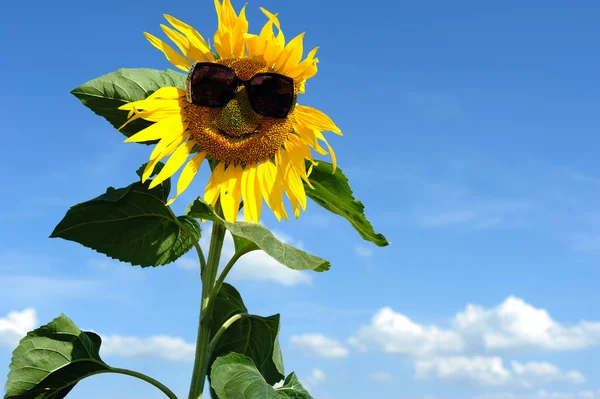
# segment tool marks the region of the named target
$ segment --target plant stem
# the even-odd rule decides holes
[[[240,313],[231,317],[226,321],[223,324],[217,331],[214,336],[211,340],[209,344],[211,354],[214,350],[215,346],[220,338],[227,329],[236,321],[244,317],[251,316],[247,313]]]
[[[216,282],[213,290],[208,302],[207,309],[210,313],[213,307],[220,289],[226,277],[237,261],[240,257],[258,248],[251,246],[241,250],[235,253],[232,257],[219,276]]]
[[[177,396],[168,388],[161,383],[146,375],[133,371],[125,369],[117,368],[111,368],[109,372],[127,375],[143,380],[153,385],[164,393],[168,398],[173,399],[177,399]]]
[[[211,352],[209,346],[212,316],[211,311],[208,307],[209,299],[214,288],[217,273],[226,229],[222,224],[213,222],[210,246],[207,262],[202,274],[202,291],[200,317],[198,330],[195,359],[190,390],[188,399],[201,399],[203,392],[208,370]],[[222,210],[219,201],[214,208],[218,216],[222,216]]]

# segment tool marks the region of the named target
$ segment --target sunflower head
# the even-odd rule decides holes
[[[172,47],[149,33],[144,33],[149,42],[163,52],[168,60],[176,67],[190,74],[187,89],[163,87],[144,100],[129,103],[119,108],[129,111],[128,122],[140,118],[156,123],[125,140],[135,142],[158,140],[142,178],[147,180],[160,160],[169,157],[164,167],[150,185],[156,185],[167,179],[183,166],[177,185],[177,193],[170,203],[187,188],[204,160],[208,158],[218,162],[212,173],[204,194],[205,200],[214,205],[220,199],[225,218],[234,222],[239,211],[240,201],[244,199],[244,216],[247,221],[259,222],[263,199],[278,219],[288,218],[283,199],[284,193],[290,202],[296,218],[306,207],[305,184],[310,188],[306,163],[314,163],[310,149],[320,154],[330,154],[335,168],[335,155],[321,132],[326,131],[342,133],[327,115],[311,107],[296,104],[297,95],[304,93],[306,81],[317,73],[316,47],[303,59],[303,33],[286,43],[277,15],[260,8],[268,19],[259,34],[248,34],[248,22],[245,15],[245,6],[237,14],[229,0],[215,1],[219,27],[213,37],[214,52],[203,37],[189,25],[168,15],[164,15],[171,26],[161,25],[162,30],[181,52],[175,51]],[[208,90],[200,94],[199,101],[194,101],[192,77],[196,62],[211,71],[205,78],[222,93],[225,85],[228,96],[224,97]],[[284,95],[292,103],[286,105],[284,115],[261,111],[270,109],[269,101]],[[279,93],[281,88],[269,82],[277,79],[291,82],[285,94]],[[209,104],[211,100],[211,95],[218,99],[218,104]],[[322,147],[320,141],[326,145],[327,150]]]

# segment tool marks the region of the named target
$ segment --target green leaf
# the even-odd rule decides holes
[[[120,189],[109,188],[106,193],[92,200],[73,206],[54,230],[50,237],[58,237],[79,243],[115,259],[144,267],[165,265],[174,261],[193,247],[200,237],[200,224],[189,216],[175,217],[170,208],[165,205],[169,192],[170,183],[165,182],[152,189],[147,188],[150,182],[145,183],[137,182]]]
[[[231,352],[242,354],[250,358],[268,383],[273,384],[284,378],[284,369],[282,355],[278,338],[280,316],[278,314],[268,317],[263,317],[252,315],[244,317],[234,322],[221,336],[214,349],[213,358]],[[213,316],[211,336],[230,318],[237,314],[248,312],[238,291],[231,285],[224,283],[219,292],[213,310]]]
[[[251,359],[242,355],[235,353],[231,353],[220,357],[213,363],[210,375],[211,385],[219,399],[313,399],[312,397],[301,384],[295,374],[291,373],[285,380],[283,386],[276,389],[267,383],[260,373]]]
[[[293,371],[291,374],[287,376],[282,387],[275,389],[282,399],[313,399],[309,393],[302,385]]]
[[[70,92],[95,113],[103,117],[117,129],[127,121],[127,111],[117,110],[120,106],[133,101],[143,100],[162,87],[169,86],[184,88],[186,75],[170,70],[159,70],[144,68],[136,68],[130,69],[124,68],[92,80],[76,88]],[[124,127],[121,132],[128,137],[149,126],[151,122],[139,119]]]
[[[48,324],[28,333],[20,342],[19,346],[14,350],[6,387],[5,399],[63,399],[77,382],[86,377],[99,373],[110,372],[111,368],[100,358],[99,353],[101,338],[94,333],[81,331],[67,316],[61,315]]]
[[[386,246],[390,244],[385,237],[381,234],[376,233],[364,213],[364,205],[359,201],[354,198],[353,193],[346,177],[339,167],[334,174],[332,164],[323,161],[319,161],[318,165],[314,167],[308,179],[314,187],[312,190],[305,182],[305,190],[308,197],[324,208],[331,212],[346,218],[359,233],[364,240],[370,241],[379,246]]]
[[[249,245],[247,240],[253,243],[260,249],[282,264],[292,269],[299,270],[312,270],[320,272],[330,269],[330,262],[321,258],[307,253],[280,241],[269,230],[263,226],[258,224],[243,222],[229,223],[215,213],[214,208],[199,197],[187,207],[185,214],[192,217],[210,220],[214,223],[219,223],[225,226],[233,236],[235,242],[237,236],[247,241],[239,241],[236,245],[236,250],[238,245]]]
[[[273,387],[267,383],[252,361],[248,357],[235,353],[231,353],[220,357],[212,364],[211,373],[211,384],[219,399],[281,399],[281,397]]]

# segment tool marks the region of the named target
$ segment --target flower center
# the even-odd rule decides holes
[[[237,164],[246,164],[262,162],[272,157],[281,147],[294,127],[290,118],[272,118],[258,114],[252,110],[245,87],[240,86],[234,97],[226,106],[218,108],[211,108],[188,104],[183,110],[185,118],[189,123],[188,130],[192,139],[209,156],[222,162]],[[263,62],[252,58],[219,60],[218,63],[231,67],[241,80],[248,80],[257,73],[274,71]]]

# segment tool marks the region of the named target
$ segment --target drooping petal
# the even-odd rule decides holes
[[[282,217],[288,221],[288,217],[286,211],[283,205],[281,176],[277,172],[277,167],[269,161],[258,164],[257,172],[263,197],[264,197],[265,201],[279,221]]]
[[[142,175],[142,182],[144,182],[149,178],[153,171],[157,163],[172,153],[175,149],[189,138],[189,134],[190,133],[186,132],[182,134],[175,134],[171,136],[167,136],[162,139],[155,147],[150,156],[150,159]]]
[[[324,136],[320,131],[316,130],[315,133],[317,136],[317,138],[324,142],[328,148],[329,152],[330,157],[331,156],[333,168],[333,172],[335,173],[337,166],[336,156],[334,151],[333,150],[333,149],[327,141]]]
[[[294,111],[294,115],[298,122],[304,126],[324,131],[331,131],[339,135],[343,135],[341,131],[329,117],[323,112],[311,107],[299,105],[296,105]]]
[[[242,191],[242,197],[244,201],[244,216],[246,221],[256,223],[260,220],[261,209],[262,205],[262,196],[260,190],[260,185],[257,176],[257,168],[256,164],[250,164],[245,167],[242,177],[242,183],[241,187]]]
[[[187,159],[195,145],[194,141],[188,141],[176,149],[169,158],[162,169],[158,174],[152,181],[149,187],[151,189],[161,183],[165,180],[173,175],[183,164]]]
[[[220,186],[220,200],[224,216],[227,221],[232,222],[236,221],[239,210],[241,195],[241,187],[242,167],[238,165],[229,165],[224,173],[223,180]]]
[[[205,189],[204,196],[205,201],[214,206],[216,203],[220,193],[220,186],[223,179],[224,174],[225,170],[225,166],[223,162],[219,162],[212,172],[211,176],[207,185]]]
[[[166,205],[172,204],[179,195],[185,191],[193,179],[196,175],[201,165],[205,158],[206,154],[205,152],[201,152],[192,157],[184,167],[180,175],[177,185],[177,190],[176,194],[173,198],[168,201]]]
[[[184,57],[178,53],[171,47],[156,37],[148,33],[144,32],[144,34],[148,41],[155,47],[163,52],[168,60],[177,68],[187,72],[191,66],[191,62]]]

